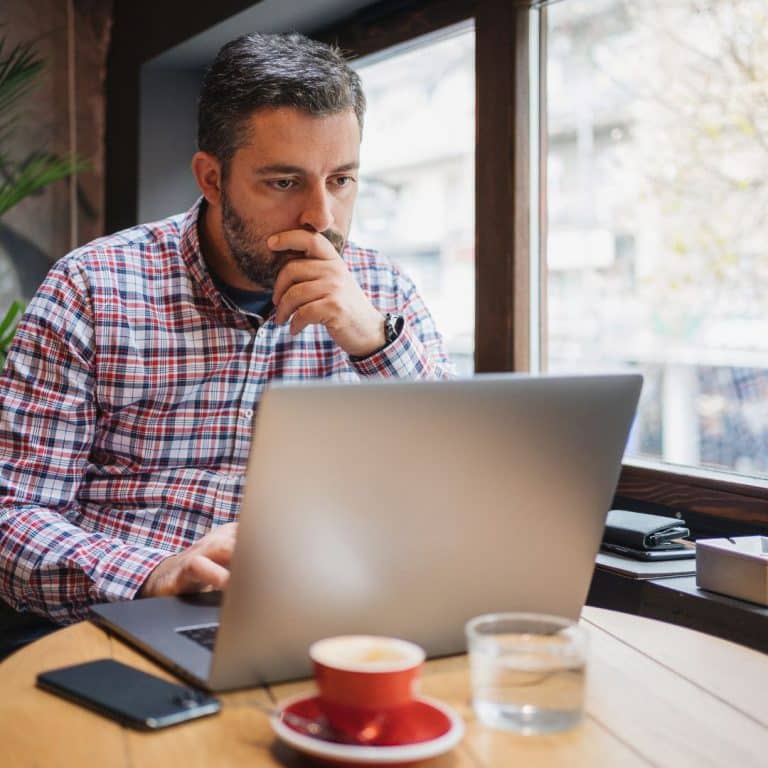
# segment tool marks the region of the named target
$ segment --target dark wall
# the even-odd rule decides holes
[[[0,137],[0,148],[8,163],[7,172],[19,166],[34,153],[51,151],[63,157],[73,153],[88,160],[89,168],[72,177],[57,182],[25,198],[3,214],[0,224],[0,319],[14,300],[31,298],[53,262],[79,245],[103,234],[103,188],[104,82],[111,18],[110,0],[82,0],[70,5],[59,0],[17,0],[9,2],[0,1],[0,36],[6,42],[2,54],[7,57],[17,44],[31,44],[43,63],[43,70],[31,88],[4,118],[16,117],[15,125],[8,124]]]
[[[140,135],[139,142],[139,165],[137,222],[154,221],[187,210],[199,196],[200,192],[191,170],[191,159],[196,150],[197,104],[203,73],[200,69],[160,69],[147,64],[142,70]]]
[[[105,209],[105,232],[112,232],[137,223],[137,201],[139,164],[140,74],[142,65],[164,51],[240,12],[257,4],[262,0],[218,0],[214,3],[191,3],[187,0],[115,0],[111,44],[107,64],[106,144],[105,171],[106,180]]]

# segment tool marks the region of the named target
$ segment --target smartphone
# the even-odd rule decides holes
[[[205,692],[197,689],[167,681],[111,659],[103,659],[44,672],[37,676],[37,687],[56,694],[130,727],[145,730],[153,730],[217,713],[221,708],[220,702]]]
[[[614,553],[639,560],[648,561],[680,560],[685,559],[695,558],[695,549],[682,547],[674,549],[644,550],[603,542],[600,549],[608,553]]]

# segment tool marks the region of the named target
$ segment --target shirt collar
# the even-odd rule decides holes
[[[229,310],[241,311],[224,296],[215,284],[202,252],[199,235],[199,219],[207,204],[204,197],[200,196],[194,204],[185,214],[181,224],[180,243],[180,250],[181,256],[194,282],[200,289],[205,298],[209,299],[215,306]]]

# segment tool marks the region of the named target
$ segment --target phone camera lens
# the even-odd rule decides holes
[[[173,703],[184,708],[190,709],[196,706],[200,703],[199,695],[193,691],[185,691],[174,696]]]

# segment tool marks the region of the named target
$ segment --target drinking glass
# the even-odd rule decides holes
[[[561,617],[531,613],[499,613],[480,616],[469,621],[466,626],[471,673],[473,706],[478,719],[488,726],[530,734],[549,733],[567,729],[579,723],[583,717],[587,643],[587,633],[573,621]]]

